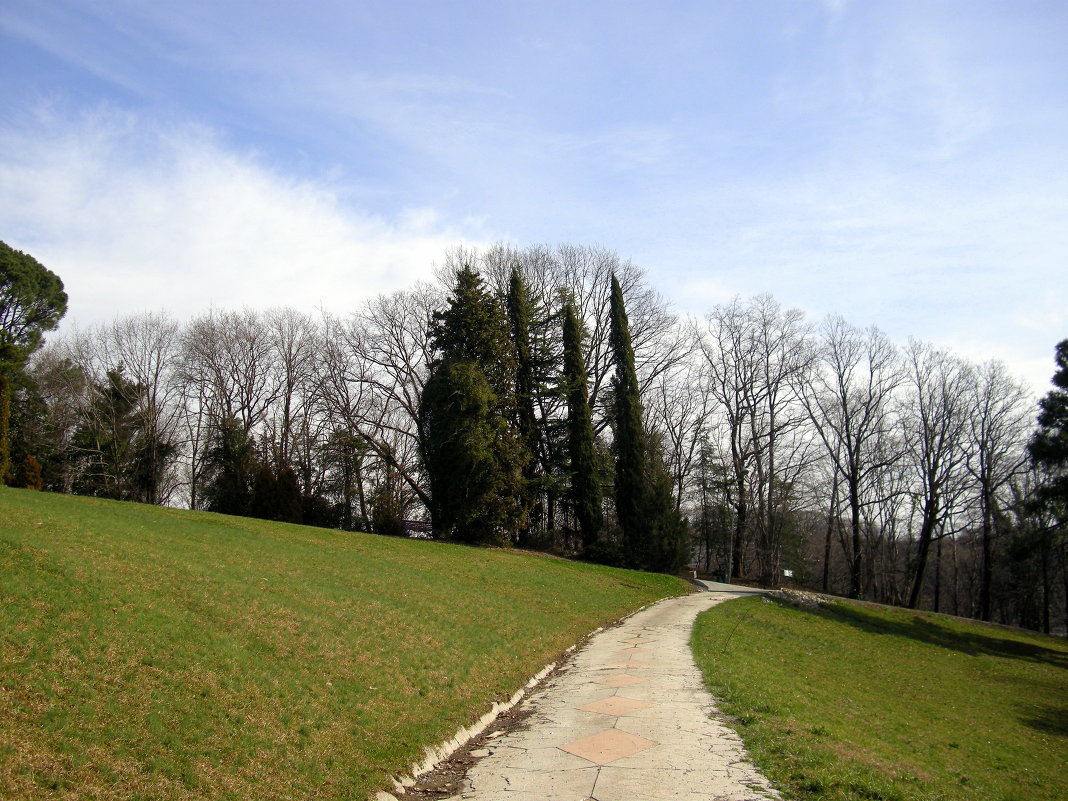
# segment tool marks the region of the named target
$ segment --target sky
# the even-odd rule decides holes
[[[833,312],[860,326],[876,325],[903,344],[910,336],[935,342],[973,360],[1001,359],[1038,394],[1048,390],[1055,344],[1068,336],[1068,3],[970,0],[748,0],[567,2],[447,0],[368,2],[353,0],[0,0],[0,239],[34,256],[64,279],[71,299],[66,325],[86,326],[146,310],[189,316],[213,306],[352,311],[366,298],[429,279],[449,248],[464,245],[573,243],[607,247],[638,264],[679,313],[700,316],[733,297],[768,293],[817,320]]]

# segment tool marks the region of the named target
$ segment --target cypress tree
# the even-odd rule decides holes
[[[584,550],[588,551],[597,541],[603,524],[602,491],[598,478],[587,383],[588,377],[582,350],[583,333],[572,300],[565,302],[563,323],[564,373],[568,412],[568,446],[571,476],[570,497],[579,526]]]
[[[622,534],[625,561],[628,566],[641,569],[648,566],[651,557],[649,521],[645,517],[646,509],[646,440],[643,425],[643,413],[627,317],[621,288],[617,278],[612,274],[610,312],[610,341],[615,363],[614,389],[615,457],[615,496],[617,515]]]
[[[524,499],[528,509],[532,507],[536,496],[539,473],[537,460],[534,456],[539,451],[539,433],[535,404],[534,369],[531,342],[531,320],[533,303],[517,264],[512,268],[507,299],[507,314],[514,352],[515,370],[515,413],[517,433],[530,455],[523,472],[525,484]]]

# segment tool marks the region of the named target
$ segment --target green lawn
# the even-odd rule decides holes
[[[1068,643],[1062,640],[940,616],[851,603],[838,603],[818,609],[803,609],[758,597],[724,603],[699,617],[693,636],[694,653],[708,684],[762,768],[790,799],[838,801],[844,799],[1011,801],[1062,801],[1068,797]]]
[[[254,520],[1,488],[0,493],[0,799],[361,799],[420,757],[423,746],[440,741],[482,713],[589,630],[658,598],[687,591],[680,580],[514,553],[337,532]]]

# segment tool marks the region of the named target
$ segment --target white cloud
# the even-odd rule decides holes
[[[391,219],[348,207],[328,181],[295,180],[266,168],[251,155],[231,152],[208,131],[188,126],[167,127],[133,114],[104,109],[74,117],[43,108],[24,128],[0,130],[0,225],[6,242],[33,254],[63,278],[71,298],[70,317],[84,324],[147,308],[165,308],[181,316],[214,306],[291,306],[309,310],[321,306],[343,313],[377,292],[403,288],[430,274],[446,249],[461,242],[476,243],[486,239],[476,221],[447,222],[432,208],[411,208]]]

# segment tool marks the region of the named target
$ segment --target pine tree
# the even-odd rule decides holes
[[[572,301],[565,302],[563,323],[564,363],[564,378],[567,396],[568,416],[568,446],[571,476],[570,497],[575,516],[578,521],[584,550],[588,551],[597,541],[603,525],[603,497],[598,475],[587,383],[588,377],[582,350],[583,332]]]
[[[515,369],[504,311],[499,301],[486,291],[478,274],[467,266],[458,271],[447,309],[435,314],[431,329],[431,343],[440,355],[434,361],[420,400],[419,425],[422,454],[431,490],[431,512],[436,536],[475,542],[504,542],[513,538],[525,520],[523,472],[530,455],[512,424],[516,414]]]
[[[611,288],[610,311],[610,341],[615,363],[614,389],[615,458],[615,495],[617,515],[623,538],[624,557],[628,566],[636,568],[648,568],[652,556],[650,527],[645,515],[647,510],[646,485],[647,474],[646,441],[643,425],[643,412],[627,318],[620,284],[613,273]]]

